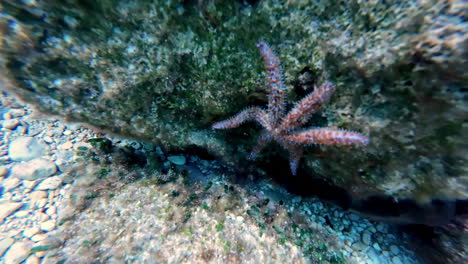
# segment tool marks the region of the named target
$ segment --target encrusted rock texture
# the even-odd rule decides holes
[[[309,126],[324,126],[358,131],[370,137],[370,145],[364,148],[352,148],[311,146],[307,148],[299,173],[311,177],[320,177],[346,189],[356,196],[389,195],[398,198],[411,198],[423,203],[435,199],[466,199],[468,193],[467,162],[467,126],[463,122],[467,112],[468,6],[463,0],[444,1],[440,0],[390,2],[386,1],[286,1],[272,0],[250,1],[160,1],[156,3],[106,0],[95,3],[76,1],[58,5],[55,1],[31,1],[21,4],[16,1],[9,0],[1,2],[0,37],[1,86],[12,91],[44,112],[62,116],[122,135],[161,144],[170,150],[206,153],[248,173],[281,166],[285,168],[283,177],[289,177],[287,152],[272,144],[258,158],[258,162],[246,160],[260,130],[259,126],[247,125],[228,131],[211,131],[210,126],[250,105],[267,106],[265,75],[261,57],[254,44],[261,40],[268,42],[281,61],[289,102],[296,102],[326,80],[336,83],[337,89],[331,100],[309,122]]]

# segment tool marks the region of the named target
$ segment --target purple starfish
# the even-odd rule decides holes
[[[261,41],[257,45],[263,57],[265,66],[267,73],[267,81],[270,87],[268,95],[268,108],[265,110],[258,107],[250,107],[240,112],[229,119],[213,124],[212,129],[228,129],[237,127],[247,121],[257,121],[263,128],[263,129],[256,145],[249,156],[252,160],[267,144],[273,140],[277,142],[290,153],[290,167],[292,175],[296,175],[299,162],[303,155],[303,146],[312,144],[333,145],[368,145],[369,139],[365,136],[356,132],[326,128],[316,128],[300,129],[299,127],[305,124],[312,114],[316,112],[323,104],[327,102],[336,88],[334,84],[330,82],[325,82],[315,91],[296,103],[295,107],[285,114],[285,92],[284,85],[282,81],[280,61],[265,42]]]

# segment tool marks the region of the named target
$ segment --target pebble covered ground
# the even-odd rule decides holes
[[[0,101],[0,263],[250,263],[420,263],[408,246],[408,238],[391,225],[370,221],[317,198],[304,198],[288,193],[281,187],[266,179],[237,181],[234,172],[213,160],[205,160],[193,155],[164,153],[158,146],[115,137],[79,124],[67,123],[55,117],[44,116],[3,91]],[[148,165],[133,167],[124,166],[125,155],[110,154],[91,157],[83,154],[95,147],[92,143],[97,138],[106,138],[122,152],[131,149],[143,155],[150,154],[162,161],[151,165],[157,169],[149,170]]]

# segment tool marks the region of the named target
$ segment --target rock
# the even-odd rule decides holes
[[[48,237],[46,234],[38,234],[34,235],[32,238],[31,236],[31,241],[36,242],[42,241]]]
[[[23,180],[22,185],[23,183],[23,186],[27,189],[33,189],[38,183],[38,181],[35,181]]]
[[[44,208],[48,201],[46,198],[41,199],[37,200],[34,204],[37,208]]]
[[[49,144],[50,144],[54,143],[54,139],[53,138],[49,136],[46,136],[43,138],[44,142],[45,142]]]
[[[20,123],[18,119],[11,119],[3,121],[3,128],[10,130],[14,130]]]
[[[391,253],[394,255],[396,255],[400,254],[400,251],[398,247],[394,245],[391,245],[390,248]]]
[[[39,264],[41,263],[41,259],[38,257],[34,255],[31,256],[30,255],[24,263],[25,264]]]
[[[9,156],[12,160],[17,161],[28,161],[40,157],[44,154],[46,150],[46,146],[34,138],[32,137],[21,137],[14,140],[9,146]]]
[[[67,150],[72,148],[73,146],[73,142],[69,141],[59,146],[58,148],[63,150]]]
[[[394,256],[392,259],[392,264],[403,264],[403,263],[400,258],[399,256]]]
[[[11,190],[15,188],[21,184],[21,180],[17,178],[13,177],[6,178],[8,179],[3,180],[2,184],[5,192],[9,192]]]
[[[0,167],[0,178],[2,177],[6,177],[4,176],[8,175],[9,170],[5,167]]]
[[[42,158],[38,158],[22,163],[18,164],[12,167],[11,175],[20,179],[29,180],[31,181],[47,177],[55,173],[57,170],[55,163],[49,160]]]
[[[53,218],[56,214],[57,210],[57,207],[55,206],[51,206],[47,208],[45,212],[48,215]]]
[[[359,241],[355,243],[351,246],[352,248],[353,249],[358,252],[361,252],[366,250],[367,248],[367,246],[363,243]]]
[[[179,155],[175,156],[169,156],[168,159],[170,162],[176,165],[184,165],[186,163],[186,159],[185,156]]]
[[[36,227],[32,227],[32,228],[25,229],[23,232],[23,236],[28,237],[26,238],[30,238],[37,234],[41,232],[41,230],[40,229]]]
[[[65,207],[60,209],[57,213],[57,217],[59,225],[60,225],[69,220],[73,219],[76,215],[75,209],[71,206],[67,206]]]
[[[382,250],[379,244],[378,243],[374,243],[373,246],[373,248],[377,251],[381,251]]]
[[[367,245],[370,246],[372,241],[371,242],[372,234],[372,233],[368,231],[364,231],[366,232],[362,233],[362,242]]]
[[[36,201],[47,197],[47,192],[45,191],[33,191],[29,196],[31,200],[31,202],[35,203],[34,202]]]
[[[55,229],[56,227],[56,221],[54,220],[49,220],[40,224],[40,229],[45,232],[49,232]]]
[[[26,115],[27,112],[26,109],[12,109],[8,112],[13,116],[11,117],[21,117],[25,115]]]
[[[53,176],[46,179],[36,186],[35,190],[54,190],[58,188],[62,183],[62,181],[61,177],[57,176]]]
[[[29,215],[30,213],[30,211],[28,210],[20,210],[13,214],[14,218],[23,218]]]
[[[23,203],[19,202],[6,202],[8,203],[0,204],[0,223],[2,223],[6,217],[7,217],[23,206]]]
[[[25,260],[30,254],[30,250],[32,247],[32,243],[24,242],[15,242],[4,255],[4,263],[7,264],[18,264]]]
[[[15,241],[13,238],[9,237],[0,240],[0,258],[4,253]]]
[[[13,115],[9,112],[7,112],[3,114],[3,118],[6,120],[12,119],[13,117]]]
[[[465,0],[405,1],[344,1],[338,5],[311,0],[291,1],[283,5],[274,4],[277,0],[256,5],[254,13],[232,15],[231,10],[239,10],[239,1],[227,1],[225,5],[216,5],[208,11],[185,12],[186,20],[198,25],[206,23],[207,16],[196,16],[201,12],[233,19],[217,28],[219,34],[207,35],[210,31],[187,31],[185,25],[173,20],[181,11],[171,5],[145,4],[119,7],[127,16],[108,16],[109,24],[123,25],[112,41],[93,37],[92,32],[105,31],[102,24],[82,19],[90,28],[80,36],[73,36],[73,46],[81,49],[70,49],[70,42],[59,37],[46,49],[38,49],[37,45],[22,45],[25,39],[37,44],[41,41],[39,32],[57,32],[57,36],[68,35],[69,27],[62,23],[42,23],[42,16],[34,16],[26,21],[20,16],[31,11],[29,5],[8,6],[5,11],[20,28],[34,28],[23,32],[4,35],[8,55],[3,64],[7,73],[4,80],[15,84],[11,90],[42,111],[63,116],[74,122],[82,122],[129,137],[152,141],[162,145],[168,150],[195,149],[243,170],[267,169],[273,167],[269,158],[245,167],[246,155],[255,144],[262,129],[242,125],[233,132],[210,131],[211,124],[226,118],[259,99],[255,85],[265,73],[261,65],[261,55],[255,48],[255,41],[262,38],[274,40],[272,48],[282,59],[284,77],[288,92],[300,99],[294,91],[311,92],[319,77],[326,76],[338,84],[337,90],[320,114],[320,125],[358,130],[370,137],[370,145],[360,149],[337,147],[327,148],[327,157],[317,158],[315,151],[305,151],[301,164],[304,175],[322,175],[328,181],[362,197],[369,195],[388,195],[396,199],[422,199],[430,202],[431,198],[464,199],[468,196],[468,186],[464,181],[466,113],[465,85],[468,78],[467,61],[468,31]],[[245,29],[254,27],[265,17],[263,28],[275,27],[277,32],[303,32],[286,38],[277,33],[262,30],[247,39],[225,38],[228,34],[241,35]],[[152,48],[135,50],[130,54],[121,55],[122,45],[134,31],[150,37],[165,34],[166,38],[134,38],[132,45]],[[47,14],[49,21],[61,21],[63,15],[41,1],[34,1],[36,8]],[[70,74],[64,75],[61,67],[49,67],[56,62],[57,53]],[[274,147],[272,156],[286,156],[282,149]],[[218,63],[207,63],[205,54],[212,54]],[[288,167],[288,159],[280,158],[278,166]],[[89,57],[90,51],[108,56]],[[159,66],[145,68],[141,61]],[[78,6],[73,14],[86,13]],[[158,26],[154,26],[154,17],[160,18]],[[109,69],[117,69],[118,74],[109,73]],[[40,52],[44,56],[26,56]],[[150,89],[140,83],[152,83]],[[94,76],[106,76],[105,80]]]

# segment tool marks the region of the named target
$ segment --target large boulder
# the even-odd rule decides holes
[[[12,0],[2,2],[0,17],[1,43],[4,85],[43,112],[59,115],[122,135],[159,143],[169,150],[188,150],[211,154],[240,169],[262,169],[289,178],[287,152],[272,144],[258,158],[258,162],[246,161],[260,129],[252,124],[227,131],[211,131],[212,122],[222,120],[250,105],[267,105],[261,56],[254,45],[260,40],[269,42],[281,61],[289,97],[293,102],[312,91],[314,86],[328,80],[337,84],[337,90],[330,100],[310,122],[310,126],[323,126],[360,131],[370,137],[370,144],[366,148],[308,147],[299,171],[300,176],[325,178],[356,196],[383,195],[426,202],[435,199],[463,199],[467,198],[466,149],[466,94],[468,47],[466,18],[467,8],[463,1],[400,1],[396,3],[385,1],[282,1],[278,0],[246,1],[163,1],[158,3],[108,0],[95,2],[69,1],[65,4],[58,4],[54,1],[33,1],[22,4]]]

